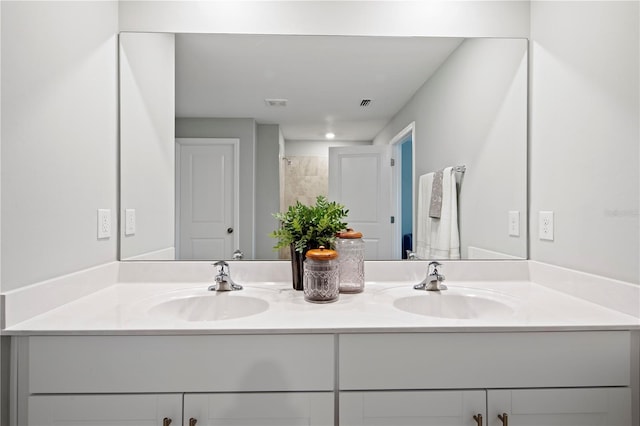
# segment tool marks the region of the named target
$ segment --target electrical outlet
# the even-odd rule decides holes
[[[508,225],[509,236],[513,236],[518,237],[520,236],[520,218],[519,211],[508,211],[508,218],[509,222]]]
[[[110,238],[111,234],[111,214],[110,209],[98,209],[97,234],[98,239],[106,239]]]
[[[552,211],[539,211],[539,239],[543,240],[554,241],[554,215]]]
[[[135,209],[125,209],[125,236],[134,235],[136,231],[136,218]]]

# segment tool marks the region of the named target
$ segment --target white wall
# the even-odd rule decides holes
[[[1,20],[2,151],[1,214],[2,247],[1,252],[2,292],[39,281],[107,262],[116,260],[117,242],[117,56],[118,2],[41,2],[3,1]],[[112,213],[112,237],[107,240],[97,240],[97,208],[109,208]]]
[[[209,118],[176,118],[175,125],[176,138],[210,137],[215,138],[240,138],[240,212],[239,216],[241,230],[240,235],[240,249],[244,252],[245,258],[250,259],[254,257],[255,237],[254,227],[255,189],[255,179],[256,128],[255,120],[250,118],[231,118],[227,119]]]
[[[415,163],[414,188],[418,191],[420,175],[450,166],[467,165],[467,172],[460,176],[459,217],[462,258],[468,258],[467,250],[470,246],[523,258],[527,255],[526,233],[527,95],[527,41],[522,39],[483,39],[467,39],[462,43],[375,139],[375,144],[386,144],[411,122],[415,122],[414,159]],[[520,211],[521,222],[521,237],[508,236],[508,214],[510,210]]]
[[[120,8],[120,31],[148,31],[270,34],[365,35],[495,37],[529,37],[529,1],[456,1],[446,0],[412,1],[215,1],[200,1],[123,1]]]
[[[531,259],[636,283],[640,282],[639,215],[639,142],[640,138],[639,121],[639,66],[640,14],[638,2],[540,2],[532,3],[530,130],[531,162]],[[553,242],[539,240],[537,217],[540,210],[554,210],[555,229]]]
[[[173,253],[175,248],[175,55],[175,36],[171,34],[147,33],[122,33],[120,37],[120,106],[120,206],[121,230],[120,258],[125,259],[165,250]],[[136,229],[134,235],[125,235],[125,209],[135,209],[136,219]]]
[[[255,207],[256,211],[255,220],[255,241],[256,245],[255,254],[255,259],[278,259],[278,253],[272,249],[277,240],[267,236],[278,227],[278,223],[272,214],[279,211],[279,147],[281,134],[279,125],[273,125],[257,124],[256,143],[256,194]]]

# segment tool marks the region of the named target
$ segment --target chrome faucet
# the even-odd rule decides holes
[[[417,253],[410,250],[406,250],[407,260],[418,260],[418,256]]]
[[[230,276],[229,267],[228,263],[224,261],[219,261],[213,264],[218,270],[216,276],[214,277],[215,283],[208,287],[208,291],[229,291],[242,290],[242,286],[233,282]]]
[[[428,267],[427,276],[422,282],[414,286],[414,289],[419,290],[434,291],[438,291],[445,290],[448,288],[443,284],[440,283],[445,280],[445,276],[439,273],[438,268],[443,265],[438,262],[434,261],[429,263]]]

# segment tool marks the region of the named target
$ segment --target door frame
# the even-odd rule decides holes
[[[411,161],[412,181],[414,185],[412,192],[412,232],[415,233],[416,225],[416,214],[415,165],[415,120],[396,134],[389,142],[392,147],[392,157],[395,161],[395,165],[392,169],[392,213],[396,219],[392,232],[392,239],[393,243],[392,254],[394,259],[402,259],[402,206],[401,191],[402,179],[401,175],[402,169],[402,164],[401,145],[410,137],[412,141],[411,150]]]
[[[239,169],[239,146],[240,140],[237,138],[175,138],[175,223],[176,259],[180,260],[180,207],[182,202],[180,185],[181,167],[181,162],[180,147],[186,145],[232,145],[234,156],[234,171],[233,206],[234,210],[233,219],[233,239],[234,249],[239,249],[240,222],[239,219],[239,180],[240,176]]]

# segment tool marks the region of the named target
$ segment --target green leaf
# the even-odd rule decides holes
[[[347,217],[348,213],[344,206],[336,202],[330,202],[325,196],[318,196],[314,206],[305,206],[298,201],[288,208],[286,212],[272,214],[280,223],[280,227],[269,235],[277,240],[274,250],[294,244],[296,251],[303,252],[308,248],[316,248],[321,245],[333,248],[335,240],[335,234],[340,231],[346,229],[347,224],[342,220]]]

